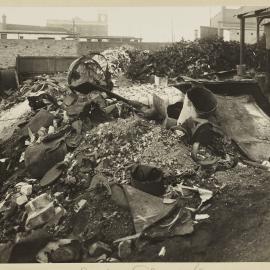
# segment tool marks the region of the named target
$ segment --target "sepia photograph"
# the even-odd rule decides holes
[[[244,262],[270,262],[270,50],[270,5],[252,5],[217,3],[204,5],[184,3],[152,5],[104,4],[81,4],[68,5],[69,1],[48,5],[43,1],[40,5],[0,4],[0,268],[5,264],[55,264],[64,263],[89,265],[75,268],[86,270],[98,263],[109,265],[116,263],[143,263],[147,266],[136,270],[154,270],[146,263],[198,263],[192,270],[201,270],[199,263]]]

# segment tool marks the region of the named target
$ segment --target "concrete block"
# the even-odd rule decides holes
[[[124,259],[128,257],[131,254],[132,250],[132,241],[130,240],[126,240],[124,241],[119,243],[118,250],[118,254],[119,258]]]
[[[26,195],[20,195],[20,196],[16,198],[16,204],[20,206],[28,202],[28,199]]]
[[[55,209],[53,203],[54,202],[51,202],[45,207],[40,210],[32,211],[32,212],[28,217],[26,221],[26,226],[25,224],[26,229],[33,229],[40,226],[45,224],[49,220],[55,216]]]
[[[20,193],[24,195],[28,196],[32,194],[32,185],[28,184],[24,185],[23,185],[20,190]]]
[[[51,201],[48,194],[47,193],[43,193],[35,198],[25,205],[25,208],[28,214],[33,211],[35,211],[39,209],[41,209],[47,206]]]

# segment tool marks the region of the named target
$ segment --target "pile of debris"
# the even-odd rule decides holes
[[[126,46],[122,46],[122,47],[110,49],[108,49],[102,52],[109,64],[109,70],[112,74],[113,77],[116,78],[127,71],[127,69],[130,64],[130,58],[128,52],[130,50],[132,50],[132,47]]]
[[[213,175],[216,171],[230,169],[238,163],[238,152],[231,141],[227,140],[215,122],[209,121],[216,109],[216,100],[211,92],[202,88],[193,87],[188,93],[177,95],[166,103],[157,94],[163,95],[173,90],[150,86],[145,86],[153,95],[151,101],[143,104],[134,94],[142,86],[136,85],[125,91],[132,94],[124,97],[124,89],[110,90],[107,76],[103,76],[96,86],[97,72],[91,77],[78,76],[80,69],[89,68],[94,63],[83,57],[73,65],[68,76],[68,84],[64,85],[53,78],[40,76],[24,82],[19,91],[29,104],[31,111],[11,137],[0,145],[1,190],[0,217],[1,231],[0,238],[1,262],[105,262],[128,261],[134,250],[154,240],[161,240],[168,237],[192,234],[197,224],[212,218],[206,213],[211,205],[211,199],[225,187],[217,184]],[[200,102],[201,95],[209,97],[208,107]],[[159,255],[164,256],[164,248]],[[96,66],[91,71],[101,68]]]

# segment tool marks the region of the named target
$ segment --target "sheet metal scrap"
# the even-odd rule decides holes
[[[95,89],[95,86],[99,86],[103,87],[108,90],[111,91],[113,87],[113,84],[111,80],[111,74],[109,71],[108,62],[105,69],[105,71],[101,66],[93,57],[97,55],[103,58],[107,61],[105,57],[101,54],[97,53],[92,53],[81,57],[72,62],[69,68],[68,73],[68,84],[72,87],[81,92],[89,92],[89,88],[91,89]]]
[[[108,62],[105,71],[101,66],[93,57],[97,55],[106,59],[102,54],[96,53],[89,54],[91,55],[81,57],[72,62],[69,68],[68,75],[68,84],[70,89],[77,91],[83,94],[89,94],[92,90],[96,90],[104,92],[110,97],[122,101],[140,111],[145,110],[146,106],[140,102],[128,100],[112,92],[111,92],[113,88],[113,84],[111,80],[111,74],[109,71]]]

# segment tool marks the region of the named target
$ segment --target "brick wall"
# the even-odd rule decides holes
[[[27,56],[76,56],[77,52],[76,41],[52,40],[15,40],[8,39],[6,40],[0,39],[0,68],[14,67],[16,63],[16,55]]]
[[[0,68],[14,67],[16,63],[16,59],[17,55],[26,56],[74,56],[86,54],[90,51],[96,51],[101,52],[109,48],[113,48],[122,46],[123,44],[116,42],[79,42],[71,40],[31,40],[5,39],[0,39]],[[128,43],[126,44],[139,49],[148,50],[157,50],[164,46],[168,45],[170,43],[141,42],[143,43]]]
[[[114,48],[127,45],[127,46],[131,46],[136,48],[139,49],[155,51],[165,46],[171,44],[169,43],[147,42],[143,42],[139,43],[134,42],[123,44],[122,44],[118,42],[79,42],[77,46],[77,51],[78,55],[84,55],[88,53],[90,51],[94,51],[101,52],[105,50],[110,48]]]

